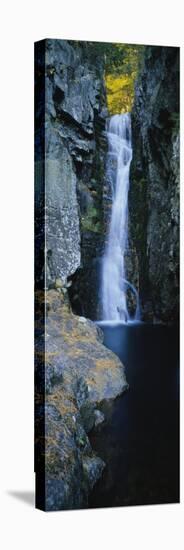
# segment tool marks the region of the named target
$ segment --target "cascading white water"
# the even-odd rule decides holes
[[[126,294],[127,286],[133,291],[136,297],[137,303],[136,313],[134,318],[138,319],[139,313],[139,304],[137,292],[133,285],[126,280],[125,267],[125,253],[128,242],[128,198],[130,165],[132,157],[131,134],[131,121],[130,114],[115,115],[110,118],[107,131],[108,143],[107,172],[107,176],[110,182],[112,195],[112,208],[109,235],[105,253],[103,260],[102,277],[102,294],[103,320],[121,320],[126,321],[130,319],[128,311]]]

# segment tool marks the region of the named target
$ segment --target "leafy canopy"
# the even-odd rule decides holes
[[[112,44],[112,54],[109,52],[106,63],[105,77],[107,93],[107,101],[109,113],[111,114],[130,112],[132,108],[134,97],[134,91],[135,83],[142,58],[144,46],[121,44]]]
[[[105,65],[105,79],[107,94],[107,102],[109,114],[113,114],[127,112],[131,111],[134,98],[134,88],[139,69],[143,58],[144,46],[140,45],[123,44],[115,43],[107,43],[91,42],[90,46],[96,59],[103,57]]]

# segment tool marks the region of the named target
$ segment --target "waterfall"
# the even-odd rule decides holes
[[[102,267],[102,296],[103,320],[116,320],[129,321],[130,317],[127,306],[127,285],[135,295],[137,304],[134,320],[139,318],[139,303],[138,294],[133,285],[126,280],[125,265],[125,252],[128,245],[128,203],[129,177],[130,165],[132,157],[131,134],[131,118],[129,113],[125,114],[115,115],[111,117],[108,123],[107,135],[108,139],[107,169],[107,176],[110,183],[112,196],[112,207],[109,234]]]

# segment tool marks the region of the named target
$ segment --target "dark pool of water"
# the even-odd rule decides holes
[[[154,325],[141,324],[137,325],[103,326],[105,345],[116,353],[123,362],[126,368],[126,374],[130,389],[120,397],[115,400],[110,410],[106,405],[107,422],[98,429],[94,430],[90,437],[93,448],[107,463],[102,477],[93,490],[89,502],[89,507],[102,507],[127,505],[173,503],[179,501],[179,387],[178,332],[176,328]]]

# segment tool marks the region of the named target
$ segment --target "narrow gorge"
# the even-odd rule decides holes
[[[36,453],[37,493],[44,479],[46,510],[67,509],[155,502],[161,492],[161,502],[178,498],[177,487],[178,409],[169,412],[166,359],[178,400],[173,364],[177,363],[177,331],[179,311],[179,48],[123,45],[48,39],[37,43],[35,58],[36,108],[35,127],[35,349],[35,367]],[[159,480],[155,492],[150,484],[147,494],[145,484],[137,501],[136,488],[142,483],[143,470],[135,468],[135,457],[126,453],[128,437],[125,433],[129,426],[135,446],[134,453],[148,458],[145,466],[146,477],[150,456],[140,443],[153,428],[153,444],[159,447],[158,430],[152,424],[153,397],[150,393],[150,382],[154,389],[156,376],[160,380],[158,404],[166,387],[165,408],[168,414],[163,420],[164,430],[172,412],[176,452],[168,467],[168,478],[173,467],[175,477],[168,492],[159,477],[163,465],[158,466],[159,473],[151,472]],[[45,392],[45,450],[40,420],[43,405],[41,390],[43,383]],[[152,343],[157,351],[163,347],[164,360],[153,353],[154,361],[159,361],[155,371],[146,346],[151,349]],[[168,439],[163,450],[162,463],[170,449]],[[166,339],[173,331],[173,354]],[[147,408],[149,423],[141,433]],[[139,414],[145,392],[145,415]],[[141,368],[147,369],[150,361],[151,374],[141,374]],[[137,424],[132,428],[131,414],[137,416]],[[46,319],[42,316],[46,300]],[[43,223],[45,223],[45,240],[43,243]],[[107,321],[116,321],[113,329]],[[144,388],[140,386],[141,375],[144,380]],[[159,375],[163,362],[163,375]],[[141,355],[144,350],[147,361]]]

